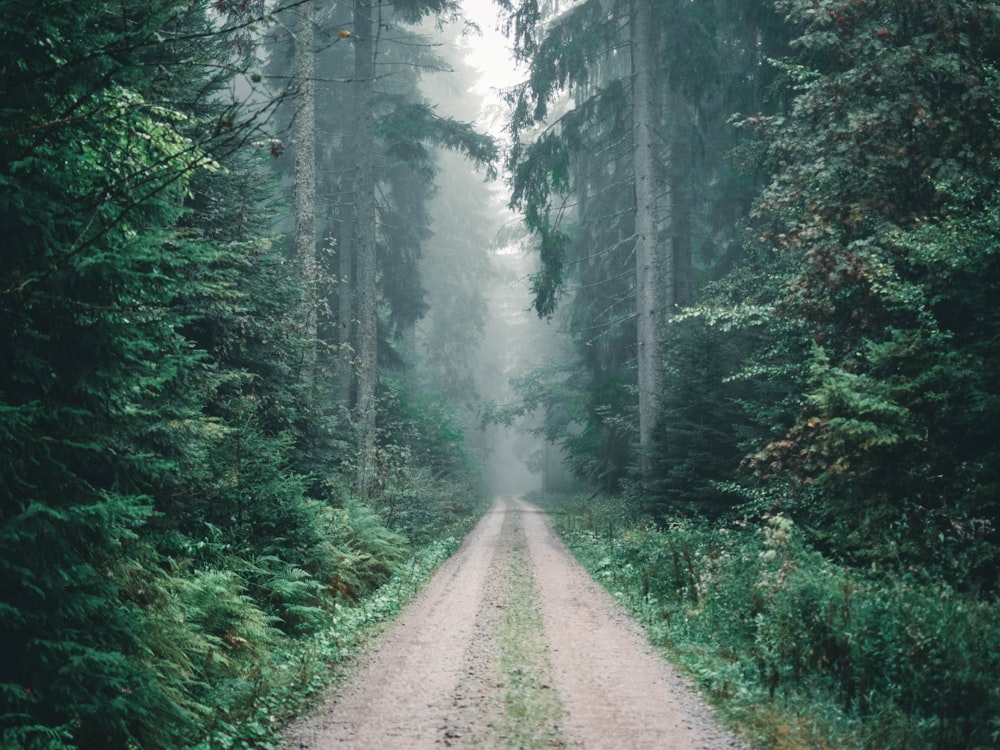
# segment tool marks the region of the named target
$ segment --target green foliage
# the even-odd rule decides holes
[[[435,570],[457,547],[459,539],[443,538],[416,550],[395,567],[392,578],[357,601],[342,601],[332,608],[323,627],[308,635],[292,639],[278,639],[266,652],[254,647],[262,642],[244,643],[236,640],[234,645],[240,654],[252,655],[242,677],[218,684],[212,696],[215,713],[202,737],[190,746],[196,750],[222,750],[235,747],[273,747],[276,734],[283,724],[306,708],[320,692],[341,676],[347,660],[412,598]]]
[[[429,197],[434,194],[433,183],[440,149],[447,149],[462,155],[470,162],[485,171],[488,179],[495,178],[496,145],[491,137],[476,132],[471,125],[437,115],[429,104],[415,98],[412,89],[403,94],[385,93],[372,105],[379,110],[387,110],[374,124],[377,145],[388,165],[382,171],[381,179],[386,183],[379,208],[382,243],[379,262],[381,270],[380,290],[389,308],[389,328],[396,338],[403,337],[428,311],[421,280],[421,262],[424,244],[432,237],[428,212]],[[388,361],[394,353],[388,344],[383,344],[381,357]]]
[[[771,178],[755,209],[757,247],[781,259],[772,300],[775,317],[804,322],[815,345],[799,360],[808,370],[792,426],[752,451],[745,468],[767,484],[781,485],[782,504],[806,526],[817,530],[815,540],[832,553],[858,564],[913,567],[959,586],[992,586],[996,578],[996,507],[979,488],[995,486],[993,441],[974,437],[983,424],[968,409],[991,421],[996,389],[983,378],[996,365],[980,343],[994,338],[988,322],[995,318],[995,228],[992,217],[996,205],[997,39],[1000,17],[993,6],[958,3],[915,4],[865,3],[852,8],[834,3],[779,2],[776,6],[799,31],[796,56],[780,64],[794,98],[786,113],[747,121],[760,133]],[[977,278],[956,270],[971,262],[979,269]]]
[[[416,167],[425,168],[433,161],[428,147],[436,146],[457,151],[464,154],[477,165],[491,167],[497,156],[496,145],[491,137],[476,132],[469,124],[436,115],[432,107],[422,102],[407,101],[404,96],[386,96],[384,102],[379,102],[382,106],[391,105],[389,112],[376,123],[374,132],[384,142],[387,155],[391,157],[406,160]]]
[[[193,670],[190,661],[169,635],[163,640],[145,605],[163,589],[165,578],[146,570],[157,561],[135,538],[135,509],[127,498],[104,497],[103,502],[46,509],[39,501],[4,527],[3,594],[4,625],[1,633],[13,650],[3,670],[3,720],[0,730],[6,740],[20,737],[24,747],[45,746],[46,739],[58,735],[67,747],[123,746],[129,742],[169,747],[183,738],[200,706],[185,694],[184,685]]]
[[[743,498],[728,485],[736,475],[748,445],[766,436],[765,427],[759,423],[761,415],[750,412],[744,407],[763,398],[761,377],[746,377],[748,358],[759,354],[761,321],[747,317],[740,319],[740,310],[715,321],[709,309],[701,308],[675,317],[665,331],[664,354],[664,380],[660,424],[653,456],[654,471],[648,487],[648,507],[666,515],[693,513],[716,515],[739,503]],[[767,385],[774,387],[774,373],[770,372]]]
[[[601,382],[595,382],[586,371],[571,368],[563,363],[539,367],[512,379],[511,384],[517,400],[503,406],[488,404],[483,409],[482,422],[509,426],[520,420],[527,420],[535,416],[538,423],[529,429],[532,434],[564,448],[567,462],[576,476],[595,486],[610,491],[618,490],[626,478],[636,442],[634,387],[610,376]]]
[[[0,290],[4,371],[0,384],[3,422],[0,505],[3,635],[15,658],[3,667],[4,698],[0,730],[29,746],[57,741],[73,747],[178,746],[196,725],[203,708],[186,686],[195,669],[182,629],[162,629],[157,609],[173,583],[164,560],[144,532],[154,515],[156,488],[170,482],[178,440],[166,439],[171,421],[188,419],[197,411],[197,393],[174,398],[181,386],[207,381],[203,354],[191,349],[178,331],[185,319],[173,302],[198,286],[192,269],[207,261],[206,248],[176,242],[182,202],[194,170],[217,168],[204,143],[194,142],[185,131],[189,115],[157,89],[145,64],[149,39],[169,22],[175,5],[157,2],[126,17],[93,3],[71,9],[48,2],[25,16],[20,9],[5,8],[4,68],[8,70],[0,128],[6,136],[0,163],[0,221],[6,234]]]
[[[661,529],[623,513],[619,504],[606,498],[588,501],[568,498],[550,501],[561,534],[584,565],[644,622],[653,640],[667,648],[726,712],[769,747],[952,748],[990,747],[996,740],[1000,698],[995,681],[1000,641],[996,603],[980,601],[943,584],[907,579],[881,579],[832,563],[809,546],[802,531],[786,516],[775,515],[759,530],[745,524],[715,526],[686,519],[672,519]]]
[[[599,0],[588,0],[572,7],[563,14],[549,27],[532,51],[530,77],[526,91],[526,101],[518,104],[518,110],[527,109],[530,102],[530,117],[533,122],[545,121],[551,104],[561,91],[587,86],[593,68],[599,65],[605,53],[609,25],[617,20]]]
[[[429,391],[415,392],[412,383],[395,378],[385,378],[381,404],[381,423],[386,434],[377,451],[378,478],[372,500],[381,521],[417,544],[422,544],[444,535],[458,534],[468,530],[470,520],[476,518],[484,511],[487,498],[481,481],[464,444],[464,431],[451,407],[440,395]]]
[[[321,410],[300,376],[306,343],[292,319],[305,292],[276,244],[264,239],[275,218],[264,207],[272,198],[259,153],[243,147],[272,105],[244,112],[220,93],[249,57],[204,3],[161,1],[111,8],[102,3],[2,3],[0,131],[0,225],[5,233],[0,269],[0,634],[10,655],[0,666],[0,745],[29,748],[162,748],[264,746],[274,729],[275,700],[321,681],[307,650],[328,635],[340,608],[361,607],[338,631],[344,641],[358,640],[367,625],[394,612],[405,593],[450,547],[423,531],[417,551],[377,513],[339,490],[349,432],[333,408]],[[450,524],[468,523],[470,508],[451,499],[445,504]],[[234,24],[248,19],[221,2],[215,8]]]
[[[513,143],[507,159],[511,177],[511,205],[521,210],[539,252],[539,269],[532,277],[533,306],[540,316],[552,317],[558,308],[576,346],[578,362],[586,371],[578,387],[592,390],[584,433],[566,442],[577,474],[610,489],[636,469],[633,442],[624,427],[634,418],[637,374],[634,153],[631,85],[635,64],[628,53],[634,5],[627,2],[584,2],[565,9],[532,2],[502,2],[517,53],[529,62],[527,81],[507,92]],[[741,253],[737,227],[753,196],[753,181],[738,178],[723,156],[745,137],[728,123],[736,109],[768,107],[766,92],[773,75],[762,62],[763,55],[783,51],[786,31],[764,2],[685,3],[661,2],[650,8],[650,28],[644,30],[653,51],[651,128],[655,134],[650,162],[657,202],[655,236],[649,238],[664,277],[652,283],[671,309],[690,304],[707,281],[730,266]],[[661,441],[660,451],[685,450],[689,431]],[[671,357],[668,365],[682,376],[703,377]],[[670,432],[674,415],[665,416],[661,424]],[[649,502],[661,502],[666,485]],[[734,463],[730,455],[718,464]]]

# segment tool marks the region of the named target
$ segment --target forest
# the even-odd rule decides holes
[[[533,489],[578,559],[628,607],[757,748],[986,748],[1000,746],[1000,250],[1000,4],[966,0],[193,0],[0,0],[0,675],[0,748],[35,750],[274,748],[276,734],[454,550],[496,494]],[[487,99],[468,60],[484,30],[504,33],[520,80]],[[488,7],[495,29],[480,29],[472,9]]]

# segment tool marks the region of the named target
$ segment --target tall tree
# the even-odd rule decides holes
[[[376,161],[372,117],[371,90],[375,80],[375,38],[382,28],[376,25],[371,0],[355,0],[354,9],[355,42],[354,91],[353,103],[356,107],[353,126],[354,157],[353,168],[353,199],[355,204],[353,249],[357,267],[357,330],[358,371],[357,419],[359,432],[359,452],[356,484],[361,497],[368,497],[376,470],[376,404],[378,380],[377,331],[377,288],[375,171]]]
[[[111,8],[105,3],[4,3],[0,66],[12,73],[4,78],[0,158],[0,221],[6,236],[0,280],[0,350],[5,364],[0,381],[0,632],[11,653],[0,673],[0,745],[15,747],[174,747],[186,744],[206,707],[196,697],[196,652],[207,644],[203,633],[169,612],[183,586],[150,533],[156,504],[184,485],[175,472],[183,457],[202,453],[197,437],[211,433],[213,422],[203,411],[205,395],[225,379],[209,367],[207,353],[194,347],[184,331],[196,316],[189,302],[208,299],[221,307],[231,279],[217,271],[236,255],[182,222],[196,176],[219,169],[215,158],[240,147],[251,128],[214,96],[229,79],[219,61],[237,64],[225,51],[228,42],[201,5],[166,1]]]
[[[764,47],[759,36],[760,3],[684,3],[580,2],[545,20],[544,3],[503,1],[519,54],[531,64],[527,82],[512,91],[512,203],[524,210],[527,225],[538,237],[541,267],[534,279],[535,306],[541,315],[550,315],[560,297],[565,297],[595,392],[616,381],[636,389],[639,417],[638,464],[646,475],[659,413],[663,361],[660,342],[665,324],[678,307],[693,300],[696,270],[706,277],[715,263],[734,253],[738,212],[733,210],[732,185],[720,157],[734,143],[726,124],[733,102],[760,79],[757,72]],[[731,30],[740,26],[735,17],[755,22],[742,38]],[[728,212],[695,212],[695,205],[728,206]],[[743,63],[738,75],[726,75],[738,58]]]
[[[294,116],[292,132],[295,159],[293,200],[294,204],[294,241],[293,256],[306,288],[300,315],[306,340],[314,342],[307,346],[302,367],[302,380],[312,383],[316,377],[316,345],[318,326],[318,280],[319,268],[316,231],[317,223],[316,175],[317,159],[316,147],[315,80],[315,2],[306,2],[296,7],[297,18],[294,35],[294,80],[297,91],[295,102],[297,110]]]
[[[643,0],[633,0],[629,25],[631,54],[633,140],[632,144],[635,199],[635,283],[637,330],[637,364],[640,466],[642,476],[648,476],[652,443],[659,414],[658,404],[662,381],[662,357],[659,342],[663,317],[673,306],[672,295],[674,264],[670,231],[662,244],[657,241],[658,205],[654,176],[656,158],[654,152],[654,133],[658,120],[654,120],[653,88],[654,62],[652,33],[654,29],[648,4]]]
[[[322,115],[326,131],[343,133],[343,149],[327,149],[324,188],[333,197],[328,231],[336,232],[336,287],[338,375],[342,403],[355,393],[354,413],[358,437],[356,484],[361,494],[369,494],[375,468],[380,363],[393,359],[391,338],[411,328],[425,310],[419,272],[420,246],[428,237],[426,204],[432,194],[435,170],[430,145],[435,144],[462,152],[483,165],[493,159],[494,145],[465,124],[437,115],[419,93],[419,70],[440,67],[428,42],[409,28],[429,15],[454,13],[451,2],[411,2],[387,6],[363,1],[353,4],[350,18],[333,14],[327,35],[345,43],[330,46],[352,51],[344,76],[349,82]],[[346,62],[331,52],[325,76]]]

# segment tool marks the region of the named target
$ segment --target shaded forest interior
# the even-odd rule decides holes
[[[321,689],[377,623],[393,615],[480,517],[493,493],[539,488],[568,543],[759,747],[990,748],[1000,743],[1000,538],[1000,307],[1000,5],[966,0],[503,0],[457,3],[452,0],[150,0],[138,2],[0,0],[0,642],[0,748],[269,748],[279,727]],[[474,16],[503,30],[522,77],[493,96],[479,87]]]

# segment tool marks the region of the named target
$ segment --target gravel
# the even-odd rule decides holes
[[[288,728],[279,747],[285,750],[363,749],[368,750],[420,750],[426,748],[584,748],[588,750],[743,750],[746,745],[714,723],[710,709],[684,679],[651,648],[640,626],[575,561],[556,536],[547,517],[537,508],[516,498],[501,498],[394,624],[356,664],[344,684],[317,709]],[[537,606],[544,626],[535,632],[512,631],[509,607]],[[531,598],[524,597],[526,575],[530,576]],[[512,632],[524,642],[511,645]],[[524,665],[511,665],[523,653]]]

